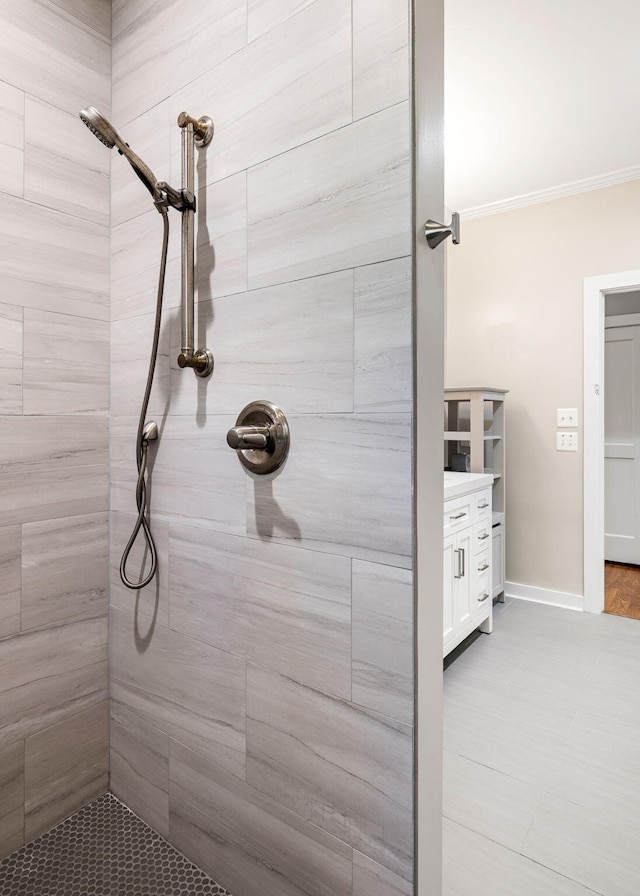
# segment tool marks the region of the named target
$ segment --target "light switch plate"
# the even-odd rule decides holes
[[[557,451],[572,451],[576,452],[578,449],[578,434],[575,432],[565,431],[559,431],[557,434]]]
[[[578,412],[577,408],[557,408],[557,427],[578,427]]]

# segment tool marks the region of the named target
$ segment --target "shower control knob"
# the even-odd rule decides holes
[[[256,401],[246,406],[238,416],[235,426],[227,432],[227,444],[237,452],[240,461],[246,469],[258,474],[266,474],[276,471],[284,462],[288,453],[290,440],[288,423],[284,414],[279,408],[267,401]]]

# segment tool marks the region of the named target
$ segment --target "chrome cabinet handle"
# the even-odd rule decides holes
[[[460,549],[461,559],[461,577],[465,577],[465,549]]]
[[[488,533],[485,534],[480,536],[478,536],[478,540],[485,540],[489,538],[490,537]]]
[[[480,509],[484,509],[488,507],[489,506],[488,502],[484,502],[484,503],[478,505],[479,510]]]
[[[490,593],[486,592],[480,597],[478,597],[478,602],[483,602],[489,598],[489,594]]]
[[[461,513],[454,515],[450,515],[450,520],[455,520],[460,519],[466,516],[466,512],[461,512]]]
[[[455,549],[456,561],[457,571],[454,575],[454,578],[459,579],[462,577],[461,566],[461,561],[460,557],[461,553],[461,549]]]
[[[485,564],[482,566],[478,567],[478,572],[482,572],[489,568],[489,564]]]

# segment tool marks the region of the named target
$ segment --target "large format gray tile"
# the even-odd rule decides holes
[[[246,477],[233,451],[226,445],[226,433],[235,423],[235,416],[205,418],[204,412],[202,417],[170,417],[158,420],[160,436],[150,449],[150,497],[151,519],[162,519],[244,535],[246,531]],[[122,417],[111,420],[111,508],[118,512],[135,513],[135,486],[137,477],[135,459],[135,440],[138,418]],[[183,376],[188,377],[194,390],[207,389],[209,384],[197,382],[193,372],[184,370]]]
[[[114,225],[111,231],[111,278],[114,286],[134,276],[143,274],[145,278],[144,283],[147,293],[145,306],[137,305],[136,314],[154,312],[156,305],[156,288],[164,231],[162,219],[149,200],[144,212]],[[165,307],[169,308],[178,306],[180,302],[180,293],[174,296],[169,293],[169,283],[179,283],[174,274],[174,268],[179,272],[180,243],[180,221],[178,216],[169,215],[170,230],[168,252],[167,284],[165,290]],[[131,316],[131,311],[127,314],[120,312],[114,316],[116,320],[124,316]],[[142,192],[146,192],[135,176],[134,183]]]
[[[169,836],[169,736],[116,701],[111,701],[110,746],[110,788],[112,792],[165,838]]]
[[[100,513],[63,519],[30,523],[23,525],[22,562],[22,629],[41,627],[63,620],[80,619],[106,614],[108,606],[108,583],[107,564],[109,531],[107,513]]]
[[[111,0],[52,0],[53,3],[87,24],[106,38],[111,38]]]
[[[352,595],[353,702],[409,724],[413,724],[413,600],[412,573],[408,570],[353,560]]]
[[[107,509],[107,422],[105,418],[86,416],[33,417],[4,417],[0,429],[0,454],[3,458],[3,467],[0,473],[0,513],[5,524],[25,522],[97,512]],[[25,490],[27,480],[30,488]]]
[[[248,178],[249,266],[249,287],[253,288],[410,255],[410,220],[409,105],[403,103],[292,150],[250,170]]]
[[[347,0],[317,0],[310,5],[288,4],[288,11],[300,10],[192,83],[174,97],[174,115],[181,111],[180,106],[191,107],[198,115],[209,114],[217,127],[212,143],[206,150],[207,180],[222,179],[317,138],[351,122],[351,3]],[[172,172],[178,171],[175,161],[180,155],[179,135],[174,132]]]
[[[248,39],[251,41],[285,21],[316,0],[248,0]]]
[[[0,752],[0,858],[4,858],[24,844],[24,743],[21,741]]]
[[[109,318],[109,232],[107,228],[37,204],[6,196],[0,208],[0,275],[3,281],[3,302],[10,305],[104,320]],[[41,273],[46,270],[46,279]]]
[[[27,95],[25,106],[25,170],[24,197],[29,200],[105,226],[109,226],[109,175],[110,157],[107,151],[82,123],[77,114],[72,115]]]
[[[126,514],[112,511],[110,515],[110,585],[109,589],[111,605],[134,613],[142,630],[156,623],[168,628],[169,609],[168,603],[169,535],[169,524],[165,521],[154,518],[149,521],[157,552],[158,562],[157,574],[149,585],[144,588],[134,591],[125,586],[120,579],[120,565],[122,556],[137,519],[137,514]],[[140,532],[131,551],[126,567],[126,574],[131,582],[140,582],[150,573],[150,553],[142,532]]]
[[[191,636],[329,693],[348,698],[351,692],[351,564],[349,559],[182,526],[172,526],[169,545],[170,571],[169,591],[171,628]]]
[[[337,415],[294,416],[288,417],[291,431],[291,448],[286,464],[276,477],[262,477],[247,481],[247,523],[249,534],[258,538],[299,544],[303,547],[406,567],[411,565],[411,420],[409,414],[389,414],[385,416]]]
[[[353,105],[354,121],[408,99],[410,91],[409,18],[410,5],[404,0],[387,0],[383,3],[372,3],[368,0],[353,0]]]
[[[172,741],[170,762],[171,836],[176,845],[206,870],[210,870],[217,881],[234,892],[252,896],[348,896],[351,892],[351,849],[278,803],[224,772],[210,761],[188,749],[176,741]]]
[[[23,309],[7,304],[0,304],[0,414],[22,414],[23,390]]]
[[[109,760],[108,701],[101,703],[27,738],[25,742],[25,838],[28,842],[107,791],[109,782]]]
[[[0,749],[69,717],[107,698],[107,627],[106,618],[67,624],[18,636],[0,641]]]
[[[310,689],[257,667],[249,666],[247,686],[247,782],[311,822],[348,843],[361,852],[407,880],[411,880],[413,841],[412,810],[412,745],[411,728]]]
[[[583,887],[570,879],[448,819],[444,819],[443,830],[443,896],[535,896],[594,896],[594,891]]]
[[[111,696],[148,722],[205,754],[215,753],[217,764],[234,774],[244,777],[245,757],[245,661],[194,639],[165,629],[158,625],[143,633],[139,631],[132,614],[113,608],[111,614]]]
[[[158,0],[153,5],[139,4],[128,17],[126,26],[115,29],[112,46],[114,114],[122,121],[129,121],[153,106],[239,50],[246,42],[246,0],[218,0],[214,7],[197,0]],[[175,39],[175,23],[180,22],[180,40]],[[196,110],[188,109],[191,114],[204,114]]]
[[[362,412],[394,412],[412,409],[412,304],[411,259],[406,258],[355,269],[354,321],[355,325],[354,340],[355,368],[354,393],[354,410]]]
[[[245,292],[247,284],[247,208],[246,171],[238,174],[201,188],[198,193],[196,220],[196,282],[197,298],[201,306],[213,297]],[[206,180],[203,155],[199,169],[202,173],[201,182]],[[201,327],[198,333],[202,341],[203,332]]]
[[[567,800],[545,794],[536,812],[521,851],[526,856],[539,864],[551,868],[603,896],[636,896],[640,877],[640,855],[637,848],[640,827],[612,823],[610,818],[601,819],[590,810]]]
[[[109,327],[107,322],[26,308],[24,316],[23,414],[106,414],[109,409]]]
[[[353,855],[353,896],[412,896],[414,891],[411,883],[390,871],[386,868],[354,850]]]
[[[444,816],[488,837],[496,842],[515,850],[521,849],[536,809],[544,793],[544,787],[529,784],[451,753],[444,753]]]
[[[164,100],[127,123],[116,114],[113,119],[113,124],[120,135],[145,162],[158,180],[171,182],[170,158],[171,154],[171,136],[174,129],[178,130],[177,119],[171,108],[169,100]],[[125,158],[112,153],[111,176],[111,223],[113,227],[120,226],[125,222],[151,211],[152,201],[149,193],[135,175]],[[172,225],[179,228],[179,213],[172,213]],[[177,188],[182,184],[177,182],[173,185]],[[108,155],[108,150],[103,147],[102,151]]]
[[[25,96],[22,90],[0,80],[0,146],[0,192],[23,197],[24,179],[24,116]]]
[[[142,404],[149,367],[155,327],[155,311],[135,317],[114,321],[111,326],[111,384],[110,393],[112,417],[138,414]],[[171,399],[169,384],[169,355],[172,312],[166,311],[162,317],[153,386],[150,399],[147,417],[160,417],[168,410]]]
[[[25,92],[71,113],[76,113],[89,99],[108,114],[110,102],[110,42],[82,22],[52,3],[41,0],[3,0],[0,10],[0,80],[21,88]]]
[[[11,526],[0,528],[0,638],[19,632],[21,627],[21,526]]]
[[[216,366],[206,393],[206,405],[209,412],[237,414],[249,402],[258,398],[270,399],[288,414],[297,413],[350,413],[353,408],[353,272],[346,271],[214,300],[212,304],[199,302],[198,318],[205,335],[199,340],[214,352]],[[176,360],[180,344],[180,320],[175,315],[171,357],[172,366],[171,413],[185,414],[197,412],[200,396],[193,386],[192,378],[178,368]]]

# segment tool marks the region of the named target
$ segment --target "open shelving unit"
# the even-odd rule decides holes
[[[504,541],[506,521],[505,512],[505,399],[508,390],[489,387],[467,387],[463,388],[446,388],[444,394],[444,469],[462,469],[454,463],[454,456],[468,455],[468,473],[488,473],[494,476],[492,495],[494,537],[494,561],[495,581],[493,591],[494,598],[504,593]]]

